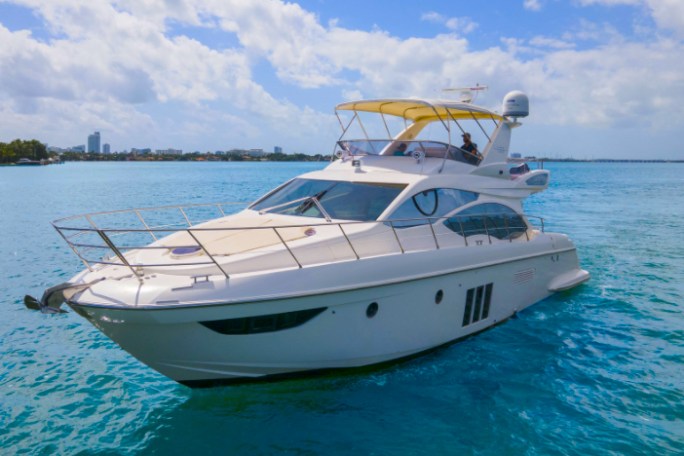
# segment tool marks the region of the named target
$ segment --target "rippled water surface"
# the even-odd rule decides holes
[[[191,390],[170,381],[136,361],[74,312],[50,317],[24,309],[23,294],[40,295],[45,288],[68,279],[83,267],[48,223],[56,218],[84,212],[181,203],[253,200],[282,181],[300,173],[322,167],[319,163],[71,163],[61,166],[0,168],[0,453],[17,454],[266,454],[529,454],[682,454],[684,443],[684,164],[546,164],[552,171],[552,187],[526,201],[528,213],[546,217],[546,229],[568,233],[576,242],[583,267],[593,275],[590,283],[549,298],[502,325],[463,342],[392,367],[274,383]]]

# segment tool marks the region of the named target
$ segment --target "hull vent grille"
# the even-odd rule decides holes
[[[520,284],[528,282],[534,279],[535,274],[535,270],[534,268],[530,268],[530,269],[523,270],[516,273],[515,272],[514,279],[514,283],[516,284]]]

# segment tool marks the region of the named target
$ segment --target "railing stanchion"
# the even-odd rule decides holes
[[[209,252],[199,240],[191,231],[192,230],[189,229],[185,230],[193,239],[202,250],[211,260],[218,268],[224,275],[226,279],[230,279],[230,277]]]
[[[485,232],[488,237],[489,244],[492,244],[491,237],[491,236],[487,228],[487,221],[486,223],[487,217],[485,217],[487,216],[483,217],[483,224],[485,231]]]
[[[428,225],[430,228],[435,244],[437,250],[441,249],[440,248],[437,239],[434,229],[432,225],[432,219],[428,219]]]
[[[511,241],[512,243],[513,239],[511,235],[510,228],[508,221],[508,217],[507,216],[503,216],[505,228],[506,228],[507,236],[510,243]]]
[[[191,222],[184,211],[182,207],[178,207],[179,210],[185,219],[188,225],[188,227],[192,227],[192,223]]]
[[[339,223],[337,224],[351,249],[355,256],[358,261],[360,258],[358,254],[354,248],[353,245],[345,232],[342,226],[343,225]]]
[[[142,279],[141,275],[128,261],[125,257],[109,238],[102,229],[97,229],[96,231],[106,244],[114,253],[122,263],[124,265],[130,269],[142,284]]]
[[[277,227],[272,227],[273,230],[280,240],[292,257],[297,264],[301,270],[302,266],[290,248],[280,234],[277,229]]]
[[[393,233],[396,240],[400,248],[402,254],[406,253],[402,245],[395,228],[393,222],[390,220],[389,222]]]
[[[460,219],[458,221],[462,236],[463,236],[464,241],[466,248],[468,245],[468,243],[463,226],[463,225]]]
[[[149,227],[140,213],[139,210],[135,209],[134,211],[137,216],[145,228],[155,241],[157,241],[158,240],[156,236],[153,231],[151,231],[150,227]]]

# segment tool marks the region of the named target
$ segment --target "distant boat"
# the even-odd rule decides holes
[[[42,164],[41,161],[31,160],[27,158],[20,158],[15,164],[19,166],[38,166]]]

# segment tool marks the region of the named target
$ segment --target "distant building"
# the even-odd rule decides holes
[[[274,149],[274,153],[278,154],[282,154],[283,152],[283,151],[282,147],[278,146],[275,146]]]
[[[111,154],[111,148],[109,143],[105,143],[104,145],[103,143],[102,152],[105,154]]]
[[[139,148],[131,148],[131,153],[135,155],[144,155],[151,154],[151,149],[149,148],[137,149]]]
[[[168,149],[159,149],[155,150],[155,154],[160,155],[182,155],[183,151],[180,149],[174,149],[170,148]]]
[[[85,152],[86,148],[86,146],[84,145],[80,145],[76,146],[73,146],[67,149],[68,152]]]
[[[101,152],[100,143],[100,134],[97,130],[94,133],[88,136],[88,140],[87,142],[88,146],[87,151],[90,152],[100,153]]]

